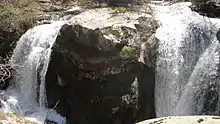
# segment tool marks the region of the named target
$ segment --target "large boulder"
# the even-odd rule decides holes
[[[191,1],[193,5],[191,6],[192,10],[196,11],[203,15],[210,17],[220,17],[220,0],[191,0]]]
[[[152,43],[153,41],[157,42],[156,38],[153,35],[157,27],[157,25],[151,15],[144,13],[147,11],[142,11],[128,10],[128,8],[98,8],[100,9],[87,10],[80,14],[75,16],[66,24],[62,27],[54,45],[51,60],[47,74],[46,83],[47,90],[48,106],[53,108],[59,100],[59,103],[55,109],[64,116],[67,116],[69,123],[80,124],[116,124],[120,123],[125,124],[131,124],[146,119],[155,117],[154,104],[154,67],[151,60],[145,59],[147,57],[155,61],[155,55],[152,51],[149,56],[147,50],[140,56],[141,50],[145,50],[140,46],[147,46],[144,48],[155,49],[157,45],[156,43]]]

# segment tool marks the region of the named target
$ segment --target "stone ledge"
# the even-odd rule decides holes
[[[166,117],[153,119],[148,120],[137,123],[138,124],[220,124],[220,117],[218,116],[168,116],[170,117]]]

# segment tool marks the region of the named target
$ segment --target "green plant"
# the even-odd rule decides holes
[[[121,51],[120,54],[121,57],[123,58],[127,58],[131,57],[134,53],[135,52],[135,48],[128,46],[124,46]]]
[[[12,118],[15,117],[17,117],[16,113],[7,113],[6,115]]]
[[[116,29],[113,29],[113,27],[109,27],[104,31],[104,35],[108,35],[111,34],[116,37],[119,38],[121,35],[120,31]]]
[[[132,7],[116,7],[112,8],[111,16],[112,15],[113,16],[115,16],[119,14],[128,12],[133,10]]]

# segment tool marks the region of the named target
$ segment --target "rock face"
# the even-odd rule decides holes
[[[155,117],[154,104],[154,67],[151,61],[155,59],[155,54],[149,49],[156,49],[157,45],[157,39],[152,35],[157,27],[155,22],[152,17],[144,12],[135,10],[129,11],[125,8],[119,8],[115,9],[107,8],[102,8],[98,9],[88,10],[78,15],[73,17],[70,22],[64,25],[60,30],[60,34],[57,38],[54,46],[48,71],[46,81],[48,104],[49,107],[53,108],[58,101],[59,103],[56,110],[64,116],[66,116],[71,124],[131,124],[149,118]],[[145,50],[146,48],[150,50]]]
[[[136,124],[201,124],[199,123],[204,124],[219,124],[220,122],[220,117],[216,116],[173,116],[169,117],[159,118],[147,120],[142,122]]]
[[[195,11],[196,11],[203,15],[210,17],[220,17],[220,1],[218,0],[192,0],[192,4],[193,4],[191,8]]]

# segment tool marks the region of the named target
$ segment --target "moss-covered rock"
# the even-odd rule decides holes
[[[101,123],[105,124],[132,123],[148,118],[154,117],[154,102],[153,98],[154,76],[153,69],[138,61],[139,53],[140,53],[139,48],[134,44],[129,46],[121,41],[117,43],[104,37],[102,29],[89,29],[80,25],[65,24],[61,29],[60,34],[57,38],[54,46],[50,64],[46,80],[47,88],[48,103],[49,107],[53,106],[57,100],[60,100],[60,104],[56,108],[59,113],[68,118],[71,123],[81,123],[83,120],[85,124],[94,124]],[[141,85],[139,89],[137,85]]]
[[[87,10],[78,15],[74,16],[70,21],[62,27],[54,45],[46,80],[48,104],[49,107],[53,107],[56,101],[60,100],[60,104],[57,106],[56,110],[68,119],[70,123],[91,124],[129,124],[149,118],[155,117],[154,106],[154,71],[152,67],[147,65],[148,61],[140,62],[139,59],[141,46],[144,42],[148,42],[149,37],[156,31],[156,23],[152,17],[142,11],[125,11],[114,16],[113,17],[112,12],[116,11],[111,8],[94,8],[96,9]],[[154,58],[156,54],[152,54],[147,56]],[[153,47],[144,47],[149,48],[148,51]],[[148,52],[144,52],[146,55]]]

